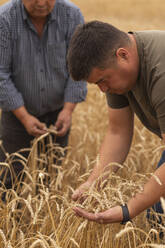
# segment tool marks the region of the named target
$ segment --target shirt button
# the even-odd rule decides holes
[[[45,91],[45,88],[41,88],[41,92]]]
[[[40,69],[40,72],[43,72],[43,69]]]
[[[40,49],[39,47],[38,52],[41,53],[41,48]]]

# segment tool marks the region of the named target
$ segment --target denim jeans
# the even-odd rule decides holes
[[[157,216],[157,217],[156,219],[153,213],[152,215],[151,209],[147,209],[147,214],[146,216],[149,222],[150,222],[153,228],[154,227],[157,225],[155,223],[155,226],[151,221],[158,223],[157,224],[161,224],[163,225],[161,216]],[[163,209],[161,205],[161,204],[160,200],[159,202],[155,203],[152,207],[153,210],[157,213],[163,214],[164,213]],[[159,168],[165,161],[165,151],[163,151],[162,155],[158,163],[157,168]],[[163,232],[160,232],[159,235],[161,237],[163,236]]]

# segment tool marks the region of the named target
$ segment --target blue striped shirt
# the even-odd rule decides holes
[[[84,22],[84,20],[79,8],[67,0],[56,0],[54,8],[48,17],[43,32],[42,37],[40,38],[25,9],[21,0],[13,0],[8,3],[0,7],[0,108],[7,112],[18,108],[24,105],[28,111],[30,113],[36,116],[40,116],[44,114],[61,108],[65,102],[70,102],[75,103],[84,101],[87,93],[86,82],[74,82],[69,75],[67,70],[66,57],[68,47],[70,39],[77,25]]]

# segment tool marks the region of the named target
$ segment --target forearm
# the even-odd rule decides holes
[[[63,109],[64,110],[65,110],[72,114],[72,113],[74,110],[77,104],[78,103],[65,102]]]
[[[154,176],[152,176],[148,182],[144,185],[144,188],[142,192],[135,195],[135,197],[131,198],[128,203],[128,207],[130,215],[130,218],[133,218],[139,214],[144,210],[151,206],[160,200],[160,197],[164,197],[165,193],[165,164],[155,171]],[[160,184],[161,182],[161,186]]]
[[[27,111],[25,107],[26,106],[22,106],[12,111],[13,113],[22,124],[25,125],[23,124],[27,121],[26,120],[29,116],[30,115]]]
[[[132,134],[127,136],[122,136],[119,132],[118,134],[114,134],[109,131],[108,131],[105,137],[100,150],[99,157],[99,158],[89,178],[88,177],[88,182],[92,183],[94,181],[103,173],[104,173],[105,171],[107,176],[111,171],[115,172],[120,168],[116,165],[108,166],[109,164],[114,162],[115,163],[123,164],[128,154],[130,147],[132,138]]]

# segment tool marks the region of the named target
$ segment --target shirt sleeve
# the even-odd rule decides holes
[[[117,109],[123,108],[129,105],[129,102],[126,96],[122,95],[121,95],[106,93],[107,102],[108,106],[112,108]]]
[[[16,109],[19,107],[24,105],[24,102],[22,96],[18,91],[15,86],[13,81],[12,80],[12,44],[11,33],[8,24],[4,21],[2,17],[0,19],[0,107],[2,110],[9,111]]]
[[[67,85],[65,89],[64,96],[64,102],[69,102],[76,103],[84,101],[86,99],[87,91],[87,84],[85,81],[81,81],[75,82],[69,75]],[[74,32],[77,25],[82,24],[84,23],[84,19],[79,9],[76,9],[72,14],[70,18],[70,21],[68,29],[67,40],[67,48],[68,50],[70,40]]]
[[[151,98],[154,109],[155,110],[159,125],[161,132],[161,133],[165,133],[165,92],[165,86],[164,82],[165,78],[165,75],[159,79],[155,84],[152,90],[152,93]]]

